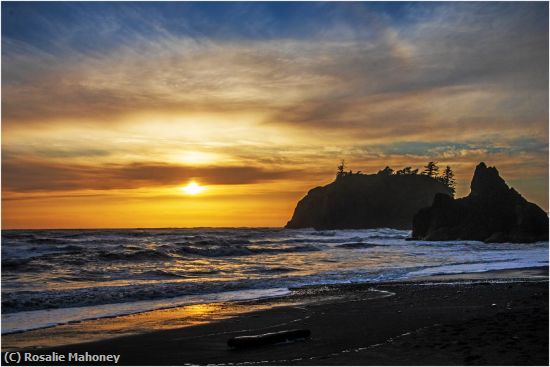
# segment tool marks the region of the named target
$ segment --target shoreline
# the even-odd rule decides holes
[[[2,351],[17,350],[39,353],[100,352],[121,351],[120,364],[175,364],[236,363],[270,361],[274,364],[411,364],[403,360],[385,360],[379,355],[376,363],[370,363],[363,359],[364,354],[372,354],[374,349],[395,348],[396,340],[418,338],[424,328],[446,334],[436,326],[450,322],[453,327],[480,317],[479,325],[472,325],[469,329],[479,329],[481,325],[492,322],[490,317],[521,318],[528,323],[534,321],[545,329],[534,334],[540,340],[548,339],[548,267],[531,268],[449,275],[444,279],[439,276],[396,282],[309,286],[293,289],[290,295],[277,298],[215,304],[194,305],[106,319],[94,320],[3,336]],[[305,342],[261,348],[243,353],[228,351],[225,342],[230,336],[255,334],[302,326],[312,329],[312,339]],[[548,347],[544,350],[533,350],[529,358],[520,353],[522,359],[548,362]],[[379,324],[368,329],[375,334],[368,336],[361,327],[357,328],[354,319]],[[110,338],[86,340],[86,335],[97,335],[102,333],[109,334]],[[56,343],[32,349],[31,344],[40,345],[41,340]],[[321,342],[326,339],[336,343],[338,348],[326,346]],[[193,341],[183,349],[176,340],[185,340]],[[278,357],[294,352],[294,360]],[[414,352],[416,361],[430,362]],[[332,356],[320,356],[325,350],[331,350]],[[491,361],[504,363],[491,353]],[[401,326],[395,321],[408,317]],[[505,334],[508,327],[503,324],[499,326]],[[150,352],[142,355],[140,345]],[[155,351],[163,355],[154,359],[146,356],[159,355]],[[529,332],[518,325],[518,332]],[[133,328],[132,333],[123,333]],[[533,348],[540,343],[535,341]]]
[[[451,274],[444,274],[413,278],[412,281],[433,280],[444,281],[461,280],[465,281],[472,280],[501,280],[514,279],[518,280],[525,279],[539,279],[548,278],[549,274],[549,266],[537,266],[539,267],[515,268],[483,271],[479,272],[470,272]]]
[[[265,309],[275,307],[280,307],[293,302],[309,302],[304,300],[296,301],[297,296],[303,294],[304,290],[312,290],[317,293],[323,288],[335,289],[343,287],[352,287],[377,286],[389,284],[410,283],[415,284],[428,283],[432,281],[443,282],[447,281],[456,282],[462,281],[466,282],[490,280],[519,281],[527,281],[539,279],[548,279],[549,268],[544,266],[537,267],[503,269],[476,272],[422,276],[412,278],[378,282],[336,283],[307,285],[287,288],[286,294],[246,299],[225,300],[205,302],[192,302],[185,304],[170,305],[148,310],[100,316],[92,316],[88,318],[28,329],[2,333],[2,337],[10,339],[12,335],[23,334],[31,334],[40,333],[44,330],[49,330],[63,328],[71,328],[75,325],[94,323],[92,327],[99,328],[103,320],[123,320],[127,318],[141,318],[137,315],[143,315],[143,318],[156,318],[155,314],[181,310],[195,313],[192,309],[199,308],[212,316],[212,320],[193,320],[177,326],[185,327],[235,316],[246,311],[242,311],[239,306],[246,306],[254,310]],[[158,324],[155,330],[173,329],[175,326],[165,327]],[[132,335],[142,333],[143,331],[135,332],[120,332],[121,335]],[[105,338],[98,337],[96,332],[94,338],[86,341],[97,341]],[[168,299],[151,300],[155,302],[172,301]],[[45,347],[65,345],[56,343]],[[71,330],[63,330],[64,335]],[[83,310],[89,307],[85,307],[79,308]],[[1,348],[4,352],[4,343]],[[108,334],[112,334],[112,328]],[[233,310],[227,312],[228,308]],[[64,344],[75,344],[74,342]],[[107,303],[104,307],[109,307]]]

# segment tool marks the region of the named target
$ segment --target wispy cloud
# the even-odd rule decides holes
[[[149,38],[128,36],[128,43],[103,50],[81,50],[65,40],[62,52],[54,55],[16,40],[4,40],[9,51],[4,56],[5,124],[50,120],[88,120],[113,122],[113,118],[145,111],[202,112],[220,112],[240,110],[262,111],[268,123],[282,123],[295,128],[350,129],[376,129],[389,124],[407,134],[432,129],[435,124],[440,129],[456,132],[475,125],[513,129],[518,123],[543,126],[547,115],[548,35],[532,24],[538,9],[531,6],[515,7],[462,5],[442,7],[427,16],[419,16],[419,21],[398,28],[385,22],[374,22],[372,15],[368,17],[376,38],[364,36],[361,32],[336,40],[330,38],[247,40],[220,40],[185,36],[177,37],[159,25]],[[95,22],[106,32],[116,33],[117,19],[99,17]],[[153,16],[147,22],[163,24]],[[340,29],[343,20],[330,26]],[[381,135],[390,132],[383,128]]]

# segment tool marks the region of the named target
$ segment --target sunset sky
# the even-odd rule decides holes
[[[333,181],[339,160],[346,159],[350,169],[373,173],[388,165],[396,169],[406,166],[420,167],[431,159],[454,168],[458,181],[457,196],[467,195],[474,166],[481,161],[498,168],[502,176],[525,197],[548,211],[548,2],[481,3],[87,3],[26,3],[2,2],[2,228],[171,227],[212,226],[283,226],[290,218],[296,203],[309,189]],[[203,188],[198,194],[182,188],[192,181]]]

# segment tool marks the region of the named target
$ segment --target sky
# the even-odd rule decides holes
[[[467,195],[474,167],[481,161],[498,168],[504,179],[527,199],[548,210],[548,2],[356,2],[350,3],[218,2],[214,3],[148,2],[2,2],[2,228],[87,228],[231,226],[283,226],[288,221],[298,200],[311,188],[332,182],[340,159],[345,159],[350,169],[372,174],[388,165],[395,169],[421,167],[431,160],[453,167],[457,180],[457,197]],[[194,181],[203,190],[194,196],[182,188]]]

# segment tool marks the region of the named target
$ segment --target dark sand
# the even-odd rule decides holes
[[[548,268],[535,270],[525,279],[519,279],[522,272],[496,272],[493,277],[488,273],[427,279],[415,282],[315,287],[296,290],[292,295],[279,301],[268,301],[272,307],[201,325],[46,349],[32,350],[35,354],[76,352],[98,354],[121,354],[119,364],[133,365],[234,364],[304,365],[548,365]],[[239,351],[229,350],[226,344],[228,337],[257,334],[294,328],[304,328],[312,330],[309,340]],[[287,305],[277,307],[277,302],[283,302]]]

